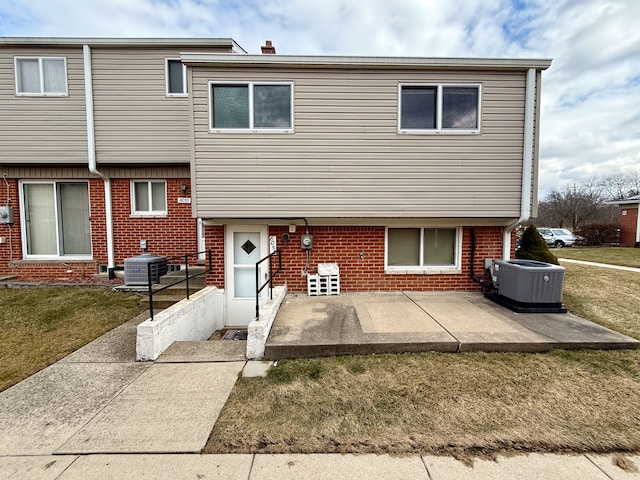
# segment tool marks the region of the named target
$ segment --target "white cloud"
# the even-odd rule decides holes
[[[4,35],[41,36],[160,36],[232,37],[251,53],[258,53],[265,39],[273,40],[279,54],[422,56],[553,57],[552,67],[543,74],[543,88],[540,181],[541,193],[568,183],[579,183],[589,178],[640,169],[640,55],[640,2],[628,0],[407,0],[322,0],[236,0],[102,0],[98,2],[70,0],[0,0],[0,31]]]

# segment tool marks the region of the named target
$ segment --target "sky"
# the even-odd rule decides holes
[[[542,198],[550,191],[608,176],[640,171],[640,0],[236,0],[0,0],[0,36],[163,37],[231,37],[250,53],[259,53],[266,39],[272,40],[279,54],[450,57],[546,58],[554,59],[551,68],[543,73],[539,193]]]

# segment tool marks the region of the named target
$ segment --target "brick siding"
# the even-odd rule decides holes
[[[620,206],[620,245],[623,246],[632,247],[636,245],[636,241],[638,214],[638,207]],[[623,215],[626,210],[627,214]]]

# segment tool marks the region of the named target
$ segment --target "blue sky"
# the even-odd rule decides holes
[[[540,186],[542,196],[550,189],[609,175],[640,170],[640,0],[237,0],[0,0],[0,36],[232,37],[250,53],[258,53],[265,39],[271,39],[280,54],[416,56],[508,57],[553,58],[552,67],[543,74]]]

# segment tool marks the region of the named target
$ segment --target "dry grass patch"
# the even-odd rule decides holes
[[[100,289],[88,288],[44,288],[40,289],[0,289],[0,382],[0,391],[5,389],[60,359],[115,327],[129,320],[141,312],[137,296]]]
[[[564,258],[625,266],[640,268],[640,248],[610,247],[571,247],[573,248],[557,249],[552,251],[560,258]]]
[[[633,451],[640,450],[640,417],[636,406],[640,404],[640,351],[597,352],[593,351],[561,352],[545,354],[429,354],[331,358],[281,362],[265,379],[240,379],[213,430],[205,451],[209,453],[275,453],[346,452],[361,453],[487,455],[508,451],[561,451],[584,452]]]

